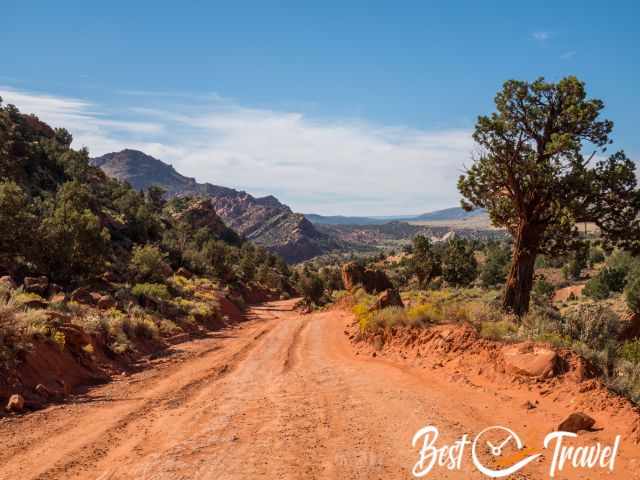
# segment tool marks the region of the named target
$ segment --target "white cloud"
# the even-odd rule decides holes
[[[563,59],[570,59],[574,57],[577,53],[578,52],[571,50],[573,51],[568,51],[561,54],[560,58]]]
[[[549,40],[551,36],[551,33],[546,31],[537,31],[532,34],[532,37],[536,40],[542,42]]]
[[[93,156],[125,148],[136,148],[174,165],[179,172],[202,181],[243,189],[257,195],[273,193],[297,211],[353,215],[378,215],[422,212],[458,204],[456,181],[474,146],[470,132],[465,130],[422,130],[401,126],[384,126],[362,121],[322,120],[310,118],[301,113],[248,108],[220,98],[167,107],[161,110],[135,105],[108,115],[95,104],[82,100],[22,92],[0,88],[0,95],[26,112],[33,112],[54,126],[64,126],[74,134],[76,146],[87,145]]]

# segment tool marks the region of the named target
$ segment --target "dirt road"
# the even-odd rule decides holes
[[[476,433],[489,425],[507,425],[519,432],[555,419],[551,413],[524,413],[519,399],[501,393],[449,381],[426,370],[416,369],[374,358],[355,355],[343,332],[350,315],[337,311],[301,316],[292,310],[293,301],[273,302],[252,309],[249,321],[206,338],[175,346],[168,356],[154,360],[150,368],[95,389],[75,401],[19,418],[5,419],[0,424],[0,479],[192,479],[389,479],[412,478],[411,470],[419,455],[411,445],[412,434],[427,424],[437,425],[442,436],[438,443],[451,443],[464,433]],[[431,478],[488,478],[475,471],[466,452],[460,470],[439,469]],[[583,478],[634,478],[625,474],[635,470],[629,457],[618,460],[617,474],[600,476],[585,470]],[[547,465],[537,462],[524,468],[525,475],[511,478],[546,478]],[[592,439],[607,440],[594,433]]]

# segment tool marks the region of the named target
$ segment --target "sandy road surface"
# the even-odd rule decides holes
[[[173,348],[171,356],[154,361],[155,365],[136,374],[95,389],[76,402],[51,408],[19,418],[6,419],[0,423],[0,479],[191,479],[383,479],[412,478],[411,469],[418,455],[409,442],[419,427],[433,423],[442,433],[441,442],[452,442],[464,433],[477,432],[489,425],[507,425],[520,432],[549,420],[544,412],[525,414],[515,398],[438,378],[431,370],[420,370],[364,356],[356,356],[343,333],[348,314],[335,311],[302,316],[292,310],[293,300],[253,307],[249,322]],[[633,478],[634,459],[620,458],[614,475],[587,471],[571,478]],[[467,452],[459,472],[440,469],[429,478],[484,478],[472,466]],[[525,467],[523,475],[511,478],[547,478],[548,465],[542,462]],[[608,440],[594,435],[593,440]]]

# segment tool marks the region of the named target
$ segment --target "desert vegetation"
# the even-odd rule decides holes
[[[374,339],[378,332],[430,328],[441,324],[462,323],[472,326],[482,338],[507,343],[531,341],[574,352],[590,362],[606,386],[638,403],[640,399],[640,362],[638,356],[640,325],[640,268],[636,240],[640,203],[633,163],[621,151],[595,161],[595,154],[608,145],[612,122],[598,118],[604,103],[588,98],[584,84],[571,76],[554,85],[539,79],[532,83],[508,81],[496,97],[497,113],[479,118],[474,136],[482,151],[459,181],[466,208],[486,207],[494,224],[509,231],[511,239],[467,240],[456,238],[434,243],[419,235],[400,253],[370,259],[369,264],[384,271],[400,293],[401,303],[382,307],[375,293],[359,287],[351,292],[350,300],[361,334]],[[581,153],[588,143],[594,147],[594,153]],[[587,221],[596,228],[586,228]]]
[[[167,197],[163,189],[153,186],[143,191],[136,191],[128,184],[108,177],[98,168],[90,164],[88,151],[71,149],[72,136],[65,130],[51,128],[34,116],[22,113],[13,106],[0,105],[0,370],[20,369],[27,353],[44,344],[56,345],[62,354],[70,352],[90,363],[100,356],[133,358],[138,353],[162,347],[163,340],[184,333],[194,333],[225,324],[229,312],[241,310],[246,302],[292,294],[295,290],[290,269],[280,257],[244,239],[224,224],[208,199],[196,197]],[[7,385],[0,386],[0,396],[4,396]]]

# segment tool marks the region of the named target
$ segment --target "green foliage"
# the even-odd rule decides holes
[[[605,279],[602,275],[598,275],[588,281],[582,291],[582,294],[587,297],[591,298],[595,300],[603,300],[609,298],[611,291],[608,284]]]
[[[99,168],[90,165],[88,151],[71,149],[72,137],[66,130],[53,130],[34,116],[21,114],[15,106],[3,106],[0,102],[0,270],[19,276],[44,274],[57,283],[68,286],[90,280],[109,266],[122,274],[127,268],[126,261],[132,253],[132,269],[137,282],[161,282],[168,263],[172,268],[186,267],[196,274],[213,276],[230,284],[253,281],[259,269],[265,282],[273,288],[290,290],[288,269],[281,259],[244,241],[223,223],[209,200],[185,197],[164,201],[162,188],[152,187],[145,192],[138,192],[129,185],[107,177]],[[133,245],[157,245],[139,250],[131,251]]]
[[[32,210],[29,200],[22,188],[12,181],[0,182],[0,266],[10,267],[15,266],[25,258],[29,257],[33,253],[34,243],[33,233],[36,229],[37,221],[36,217]]]
[[[481,270],[480,277],[481,284],[487,288],[494,287],[504,283],[506,279],[511,258],[511,250],[497,243],[487,245],[486,254],[486,261]]]
[[[450,284],[456,286],[469,286],[475,279],[478,272],[477,264],[472,247],[469,242],[458,238],[454,238],[448,242],[445,248],[442,263],[442,274],[445,281]]]
[[[139,299],[148,299],[157,302],[166,301],[170,300],[171,296],[166,285],[154,283],[143,283],[137,284],[132,288],[132,294]]]
[[[609,266],[605,266],[597,275],[588,281],[583,291],[583,295],[585,295],[596,300],[603,300],[609,297],[612,292],[620,292],[624,289],[631,266],[631,264],[618,261],[613,261]]]
[[[620,330],[620,321],[617,315],[608,306],[600,304],[583,304],[566,314],[561,325],[562,333],[574,340],[583,343],[593,350],[603,350],[611,342],[615,340]]]
[[[108,231],[102,227],[98,218],[90,209],[94,200],[88,188],[76,181],[64,183],[58,190],[53,201],[45,203],[46,215],[39,230],[39,237],[46,248],[40,250],[39,261],[44,272],[53,280],[66,283],[75,279],[93,275],[102,271],[110,248],[110,236]]]
[[[571,252],[570,259],[568,263],[563,270],[565,277],[570,280],[578,280],[581,278],[582,272],[588,266],[589,252],[589,242],[576,242],[575,250]]]
[[[555,286],[546,280],[544,276],[540,275],[535,278],[533,289],[534,296],[545,301],[549,301],[555,292]]]
[[[619,357],[624,360],[630,362],[634,364],[640,364],[640,339],[636,339],[632,340],[628,340],[623,343],[619,348]]]
[[[165,261],[166,255],[157,246],[148,244],[141,246],[133,246],[131,258],[129,264],[129,270],[136,281],[145,282],[163,282],[166,278],[168,272],[170,272],[170,268]]]
[[[423,288],[427,286],[434,277],[442,273],[441,261],[438,254],[434,250],[430,240],[422,235],[416,235],[413,240],[413,246],[412,250],[413,254],[409,262],[409,274],[415,274],[418,280],[418,284]]]
[[[625,299],[628,307],[635,313],[640,313],[640,270],[635,269],[630,273],[628,282],[626,287],[624,291]]]
[[[305,301],[315,304],[320,304],[324,293],[324,285],[319,275],[313,272],[305,271],[301,276],[298,282],[298,288]]]

